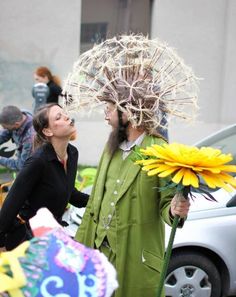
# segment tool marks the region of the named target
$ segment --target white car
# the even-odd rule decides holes
[[[207,201],[198,194],[196,198],[191,204],[191,209],[187,220],[183,228],[177,230],[175,238],[170,262],[165,283],[166,297],[215,297],[236,295],[236,191],[229,193],[221,189],[210,194],[216,198],[217,202]],[[200,146],[209,146],[219,148],[226,153],[231,153],[236,157],[236,125],[232,125],[212,135],[195,145]],[[170,230],[167,225],[166,229],[167,236]],[[168,235],[165,242],[168,242]]]

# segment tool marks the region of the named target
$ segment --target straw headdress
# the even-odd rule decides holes
[[[151,132],[158,126],[164,117],[176,116],[183,119],[193,119],[197,105],[197,89],[196,78],[192,70],[183,61],[172,48],[165,43],[157,39],[152,40],[142,35],[123,35],[106,40],[100,44],[96,45],[90,50],[82,54],[74,65],[73,69],[66,81],[64,89],[64,104],[68,110],[74,110],[84,108],[92,109],[104,101],[113,102],[120,111],[126,112],[129,120],[134,127],[144,126],[146,130]]]

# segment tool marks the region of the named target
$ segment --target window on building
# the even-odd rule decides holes
[[[111,38],[116,35],[128,33],[142,33],[146,35],[150,33],[150,17],[152,2],[152,0],[82,0],[81,23],[81,32],[80,53],[89,50],[95,43],[99,43],[103,41],[107,38]]]
[[[90,43],[94,44],[95,43],[99,43],[104,40],[106,39],[107,29],[107,23],[103,22],[104,23],[82,23],[81,26],[81,42],[84,43]]]

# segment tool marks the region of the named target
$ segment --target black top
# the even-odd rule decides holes
[[[18,213],[25,220],[27,220],[36,214],[37,210],[43,207],[45,207],[49,209],[57,220],[60,221],[68,202],[77,207],[85,207],[88,199],[88,195],[78,191],[74,186],[77,168],[78,152],[76,148],[69,144],[67,151],[68,155],[67,166],[67,174],[65,171],[63,165],[58,159],[52,145],[50,144],[46,144],[40,148],[25,162],[24,166],[19,173],[10,190],[5,200],[0,213],[0,232],[7,232],[11,227]]]
[[[54,103],[52,102],[58,103],[58,98],[62,91],[61,87],[57,85],[57,84],[52,81],[49,81],[47,84],[47,85],[49,88],[49,94],[47,98],[47,103]]]

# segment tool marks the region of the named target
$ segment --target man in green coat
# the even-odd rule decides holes
[[[119,287],[114,296],[119,297],[154,297],[157,291],[159,277],[162,266],[165,248],[164,241],[164,222],[171,225],[174,214],[185,218],[189,209],[189,201],[185,200],[177,203],[172,193],[168,190],[160,192],[157,188],[164,185],[164,181],[156,176],[149,177],[141,168],[133,163],[134,153],[133,149],[138,145],[144,148],[152,144],[160,144],[166,142],[161,136],[148,134],[144,127],[134,128],[128,120],[126,114],[119,111],[113,103],[108,102],[105,111],[106,119],[113,129],[100,161],[94,187],[91,195],[81,224],[76,235],[76,240],[90,247],[98,249],[104,253],[117,270]]]
[[[67,108],[73,111],[77,108],[93,108],[105,101],[105,118],[111,126],[112,130],[100,161],[94,186],[81,224],[76,235],[78,241],[90,247],[98,249],[104,253],[115,267],[117,272],[119,287],[115,293],[114,297],[156,297],[165,250],[165,223],[171,225],[176,214],[185,219],[189,209],[189,200],[178,201],[170,189],[159,191],[165,184],[165,180],[156,176],[148,176],[134,161],[135,154],[134,149],[138,146],[145,148],[153,144],[160,144],[165,143],[165,139],[157,132],[167,124],[172,115],[185,119],[190,119],[194,113],[196,105],[196,81],[192,70],[183,63],[174,50],[159,40],[151,40],[144,36],[131,34],[108,39],[82,54],[74,65],[72,73],[68,76],[64,90],[64,102]]]

